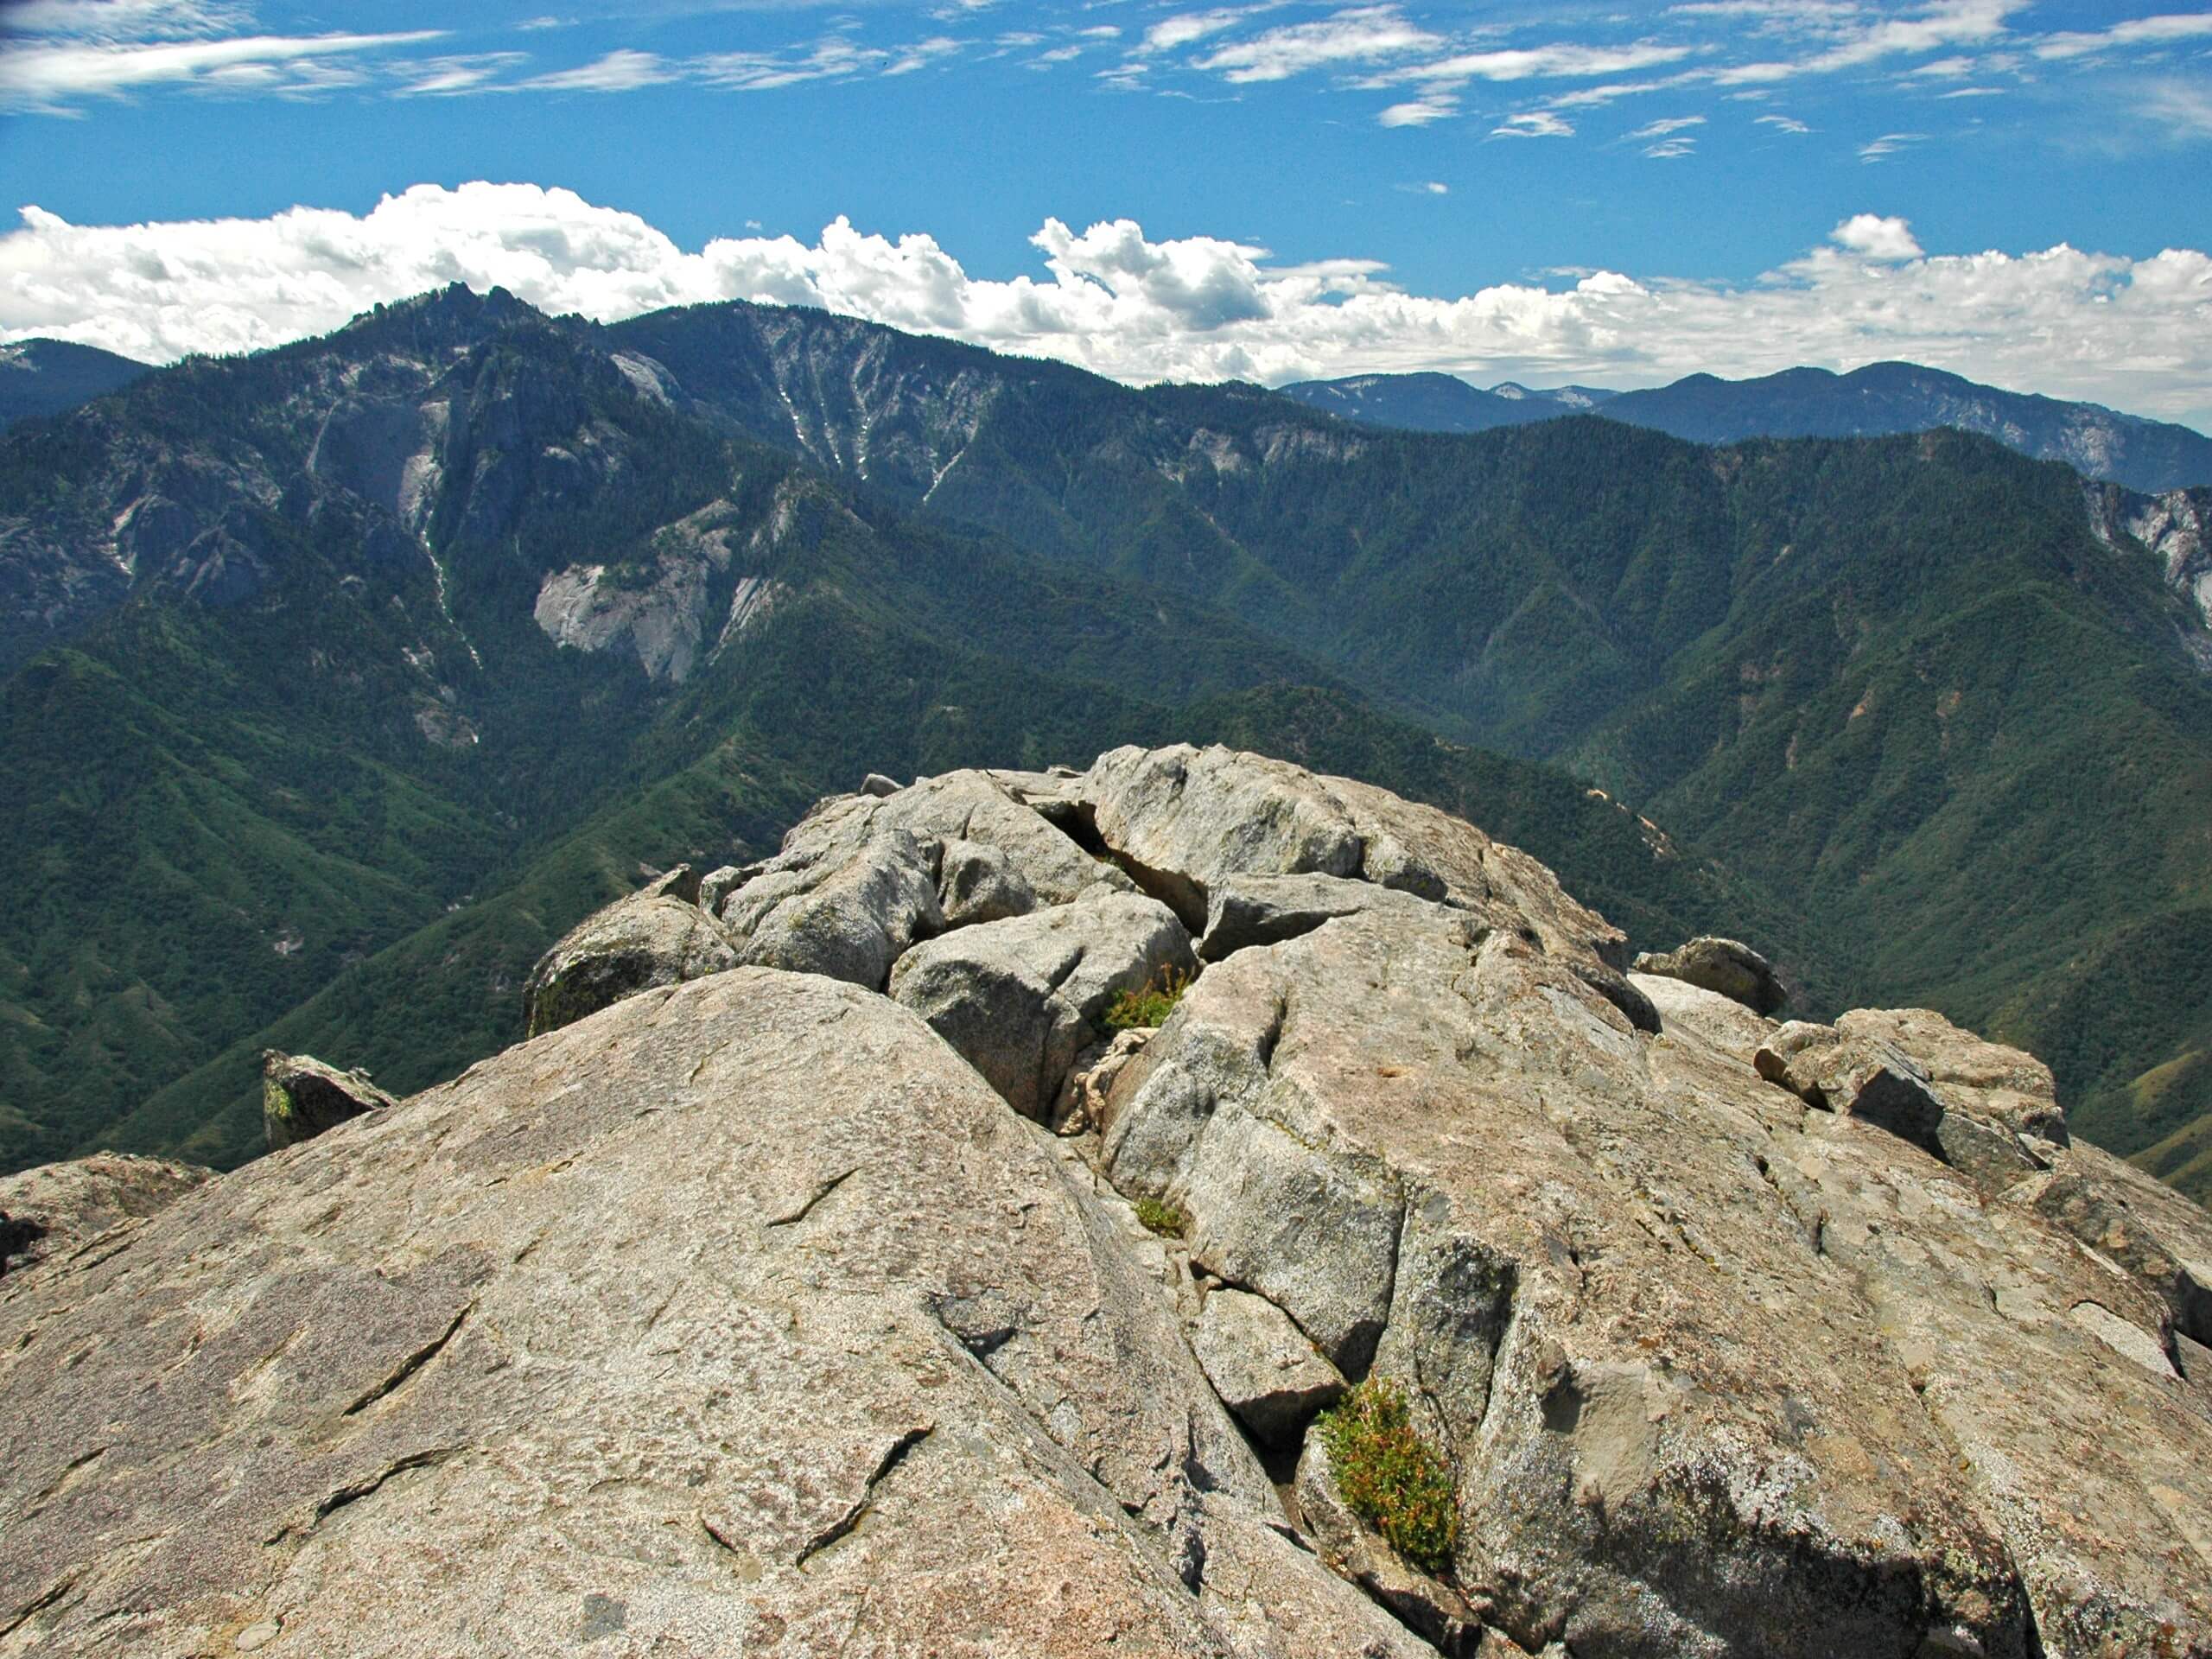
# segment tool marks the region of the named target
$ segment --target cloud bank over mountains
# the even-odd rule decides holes
[[[1012,353],[1063,359],[1127,382],[1243,378],[1268,383],[1362,372],[1438,369],[1490,379],[1642,385],[1701,370],[1734,378],[1805,363],[1841,369],[1895,357],[1995,383],[2212,427],[2212,256],[2184,248],[2137,259],[2059,246],[2027,252],[1929,253],[1903,219],[1862,213],[1834,226],[1820,245],[1747,284],[1589,270],[1447,296],[1407,293],[1372,259],[1277,266],[1263,249],[1205,236],[1154,241],[1126,219],[1074,228],[1049,219],[1033,237],[1043,273],[1002,282],[976,277],[929,234],[877,235],[836,218],[810,245],[790,236],[722,238],[688,252],[642,218],[532,183],[410,188],[363,214],[301,207],[268,218],[79,226],[32,206],[0,243],[0,340],[41,335],[78,340],[149,360],[257,349],[327,330],[371,306],[455,282],[506,288],[541,308],[609,321],[661,307],[737,298],[822,308]]]

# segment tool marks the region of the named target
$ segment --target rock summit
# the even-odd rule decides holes
[[[1255,754],[1117,749],[1083,772],[964,772],[825,801],[761,864],[661,879],[564,938],[531,976],[531,1039],[414,1098],[369,1109],[227,1176],[162,1169],[0,1283],[0,1652],[778,1654],[1731,1656],[2212,1655],[2212,1216],[2069,1134],[2047,1069],[1917,1009],[1777,1027],[1764,988],[1627,969],[1627,941],[1530,857],[1440,811]],[[25,1226],[87,1179],[86,1164],[0,1182],[0,1209]]]

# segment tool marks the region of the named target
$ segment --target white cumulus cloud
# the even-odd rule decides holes
[[[1904,260],[1921,257],[1923,251],[1904,219],[1860,213],[1840,223],[1831,233],[1831,240],[1840,247],[1876,260]]]
[[[1407,293],[1372,259],[1279,266],[1262,248],[1218,237],[1154,239],[1126,219],[1075,227],[1050,219],[1033,238],[1043,270],[1007,281],[980,279],[930,235],[881,236],[836,219],[813,240],[745,234],[686,251],[642,219],[533,184],[418,185],[362,214],[302,207],[264,219],[78,226],[33,207],[0,242],[0,340],[58,335],[149,359],[261,347],[329,329],[365,308],[449,283],[505,287],[541,308],[611,321],[663,306],[738,298],[817,307],[1005,351],[1066,360],[1132,383],[1234,377],[1265,382],[1421,368],[1540,384],[1654,385],[1699,369],[1737,378],[1804,363],[1840,369],[1887,358],[1920,361],[1994,383],[2202,423],[2212,420],[2212,257],[2183,248],[2139,259],[2077,250],[1929,255],[1904,220],[1866,213],[1834,226],[1821,245],[1749,283],[1592,271],[1568,283],[1503,283],[1452,296]]]

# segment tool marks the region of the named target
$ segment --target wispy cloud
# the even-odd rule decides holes
[[[527,60],[527,55],[518,51],[485,54],[448,55],[410,60],[404,67],[404,79],[397,89],[401,96],[449,97],[484,90],[499,78]]]
[[[1474,80],[1508,82],[1544,78],[1579,78],[1622,73],[1680,60],[1692,54],[1691,47],[1643,42],[1619,48],[1564,43],[1529,48],[1487,50],[1455,54],[1408,70],[1406,78],[1418,81],[1464,83]]]
[[[1491,137],[1573,137],[1576,129],[1556,113],[1547,111],[1535,111],[1513,115],[1491,130]]]
[[[163,84],[221,87],[226,76],[237,86],[242,74],[258,85],[282,83],[280,67],[321,57],[379,52],[442,38],[443,30],[416,30],[387,34],[332,34],[308,36],[263,35],[124,42],[73,41],[20,45],[0,57],[0,108],[54,113],[87,99],[121,97]]]
[[[1856,154],[1863,162],[1875,162],[1885,159],[1914,145],[1926,141],[1929,135],[1918,132],[1893,132],[1882,135],[1859,147]]]
[[[2212,37],[2212,11],[2184,14],[2169,14],[2122,22],[2100,31],[2057,33],[2040,39],[2031,48],[2037,56],[2047,60],[2074,59],[2117,48],[2163,45]]]
[[[813,81],[849,79],[868,75],[897,76],[911,73],[963,49],[963,42],[948,36],[938,36],[892,48],[864,45],[835,33],[796,50],[779,54],[760,53],[716,54],[692,60],[686,68],[703,83],[730,91],[764,92]]]
[[[1459,99],[1450,93],[1431,93],[1418,99],[1387,106],[1376,118],[1383,127],[1421,127],[1456,116],[1459,111]]]
[[[1367,63],[1438,48],[1444,43],[1440,36],[1408,22],[1394,6],[1378,5],[1344,10],[1326,19],[1271,29],[1249,39],[1217,48],[1196,60],[1198,67],[1219,73],[1231,84],[1281,80],[1313,69],[1351,63]]]
[[[667,83],[678,78],[680,69],[656,54],[626,48],[611,51],[597,60],[569,69],[545,73],[513,85],[506,90],[526,91],[621,92]]]
[[[1701,114],[1655,120],[1624,136],[1629,142],[1659,138],[1707,124],[1707,118]]]
[[[1141,54],[1155,54],[1172,51],[1234,29],[1249,18],[1274,9],[1270,4],[1220,8],[1176,15],[1152,24],[1145,31],[1136,48]]]
[[[1882,19],[1851,29],[1846,38],[1804,66],[1813,72],[1821,73],[1866,65],[1885,58],[1935,51],[1955,46],[1986,44],[2006,35],[2009,17],[2029,9],[2027,0],[1938,0],[1911,17]]]
[[[1622,99],[1704,83],[1709,77],[1696,72],[1686,72],[1655,79],[1630,82],[1611,82],[1594,86],[1577,88],[1549,94],[1544,100],[1549,107],[1559,109],[1600,107]]]
[[[2212,88],[2201,79],[2171,78],[2156,80],[2139,88],[2135,109],[2141,119],[2164,129],[2171,135],[2183,138],[2212,139]]]
[[[0,12],[0,35],[63,35],[88,40],[128,41],[235,33],[252,27],[251,12],[245,6],[219,0],[18,0]]]
[[[1772,126],[1779,132],[1790,135],[1808,135],[1812,130],[1807,124],[1790,117],[1769,113],[1754,118],[1755,124]]]

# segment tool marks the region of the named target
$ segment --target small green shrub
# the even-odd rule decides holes
[[[1329,1455],[1338,1491],[1353,1512],[1371,1525],[1402,1557],[1429,1572],[1449,1567],[1458,1530],[1455,1480],[1443,1457],[1421,1438],[1414,1427],[1403,1391],[1389,1379],[1370,1376],[1350,1391],[1338,1406],[1319,1417],[1317,1426]]]
[[[1153,1233],[1164,1236],[1179,1237],[1183,1236],[1187,1226],[1187,1218],[1181,1211],[1172,1205],[1154,1198],[1146,1197],[1138,1199],[1134,1208],[1140,1223]]]
[[[1192,982],[1192,975],[1166,968],[1139,990],[1120,992],[1104,1016],[1106,1024],[1116,1031],[1154,1027],[1164,1023]]]

